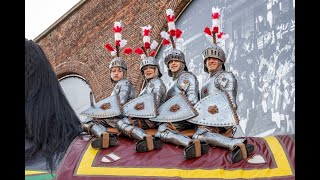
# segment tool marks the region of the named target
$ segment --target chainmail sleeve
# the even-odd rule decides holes
[[[221,73],[217,78],[216,82],[216,87],[217,87],[222,91],[227,93],[232,103],[234,109],[235,108],[237,111],[237,105],[236,101],[237,91],[238,86],[237,81],[233,73],[229,72],[223,72],[225,73]]]
[[[188,72],[189,73],[184,73],[179,77],[178,84],[179,89],[185,92],[185,94],[192,105],[195,105],[199,100],[199,88],[198,90],[199,84],[197,78],[192,74]]]

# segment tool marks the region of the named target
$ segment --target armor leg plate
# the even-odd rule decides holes
[[[147,135],[144,130],[138,127],[133,126],[129,120],[129,119],[125,117],[117,122],[117,127],[119,131],[127,136],[136,140],[143,140],[146,135]]]
[[[166,123],[164,123],[160,125],[156,134],[155,133],[155,137],[157,137],[161,139],[161,141],[166,142],[168,142],[177,145],[181,146],[186,147],[188,146],[190,141],[191,141],[191,138],[182,134],[181,134],[176,131],[174,131],[168,128]]]
[[[106,127],[102,126],[104,125],[98,124],[93,124],[95,125],[91,126],[90,133],[96,137],[98,137],[98,138],[102,136],[102,132],[103,133],[107,131]]]
[[[82,125],[83,132],[84,131],[93,136],[97,137],[101,137],[101,136],[104,131],[105,133],[107,129],[102,125],[101,124],[97,124],[93,122],[89,122]]]
[[[189,159],[201,156],[203,154],[207,153],[209,149],[209,145],[205,142],[201,142],[198,140],[193,140],[189,137],[172,130],[167,127],[167,123],[164,123],[159,126],[157,133],[155,135],[156,137],[161,139],[161,141],[166,142],[167,142],[185,147],[184,150],[184,154],[187,159]]]
[[[244,138],[238,139],[234,138],[230,138],[217,133],[210,132],[200,127],[199,127],[195,134],[194,133],[193,138],[198,139],[201,141],[206,141],[209,145],[228,149],[232,151],[231,156],[232,162],[235,163],[247,158],[247,156],[251,154],[254,150],[254,146],[251,144],[246,144],[246,139]]]
[[[198,139],[201,141],[205,141],[206,142],[211,146],[221,147],[226,148],[230,150],[234,150],[237,146],[237,144],[240,144],[244,142],[245,140],[245,138],[238,139],[232,138],[227,137],[217,133],[211,132],[209,132],[200,127],[199,127],[196,132],[195,134],[194,132],[193,138]]]
[[[146,134],[144,130],[138,127],[132,126],[131,123],[128,118],[125,117],[117,122],[117,126],[118,130],[127,136],[136,140],[139,140],[136,145],[136,151],[139,152],[145,152],[150,151],[155,149],[159,149],[162,147],[162,143],[159,138],[156,138]]]

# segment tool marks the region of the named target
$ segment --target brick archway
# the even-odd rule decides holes
[[[87,65],[82,62],[76,61],[67,61],[69,62],[64,62],[59,64],[55,67],[55,71],[57,75],[58,78],[61,78],[67,75],[72,74],[77,74],[85,78],[85,80],[89,85],[95,95],[96,99],[98,99],[102,98],[103,94],[102,94],[99,81],[95,74]]]

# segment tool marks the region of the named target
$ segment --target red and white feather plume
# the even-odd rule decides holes
[[[167,9],[166,11],[166,15],[168,22],[168,33],[164,31],[163,30],[160,34],[163,39],[163,40],[162,44],[165,45],[172,44],[173,48],[175,48],[174,36],[177,39],[181,37],[182,33],[182,31],[180,29],[176,28],[175,23],[175,18],[174,13],[172,9]]]
[[[208,35],[212,37],[213,39],[213,43],[216,44],[218,39],[218,41],[219,41],[227,39],[230,36],[224,32],[220,31],[221,30],[220,23],[220,8],[216,7],[212,7],[212,25],[211,30],[209,27],[205,27],[204,31],[206,35]]]
[[[146,26],[140,28],[142,28],[143,37],[144,47],[147,49],[151,48],[150,47],[150,37],[149,35],[151,27],[150,25]]]
[[[150,37],[149,35],[151,30],[151,26],[149,24],[148,26],[140,27],[142,28],[143,42],[144,45],[135,49],[135,53],[141,56],[141,59],[143,59],[148,56],[154,56],[156,55],[156,51],[155,50],[158,45],[158,42],[154,40],[153,41],[150,45]],[[148,50],[150,51],[148,54]]]
[[[172,9],[167,9],[166,11],[168,23],[168,31],[170,35],[170,36],[174,37],[175,36],[176,38],[180,38],[182,33],[182,31],[181,30],[176,28],[175,23],[175,18],[174,13]]]
[[[220,18],[219,20],[220,14],[220,9],[217,7],[218,8],[212,7],[212,32],[218,33],[219,32],[220,24]]]
[[[110,44],[106,44],[104,45],[105,47],[111,54],[113,56],[117,55],[119,58],[120,48],[122,48],[127,44],[127,40],[123,39],[122,40],[122,36],[121,32],[123,28],[122,27],[121,21],[117,22],[114,22],[114,26],[113,27],[115,43],[115,48],[113,48]],[[129,54],[133,51],[132,50],[129,46],[128,48],[124,48],[124,50],[123,50],[125,54]]]

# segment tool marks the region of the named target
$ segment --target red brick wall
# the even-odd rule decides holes
[[[173,9],[176,17],[191,0],[96,0],[88,0],[56,26],[48,33],[37,40],[37,42],[44,50],[56,73],[58,78],[62,77],[69,74],[77,74],[84,77],[95,95],[96,102],[110,95],[112,88],[108,66],[113,57],[110,54],[104,47],[104,44],[109,43],[114,47],[114,34],[112,29],[114,22],[122,20],[123,29],[122,32],[122,38],[128,40],[126,47],[130,47],[134,49],[143,45],[141,31],[141,27],[150,24],[152,27],[150,36],[152,40],[157,40],[160,45],[161,40],[160,33],[163,30],[167,30],[167,23],[165,10],[169,8]],[[137,54],[125,55],[121,52],[120,57],[126,60],[128,67],[127,77],[134,85],[137,95],[139,92],[143,80],[139,68],[140,58]]]

